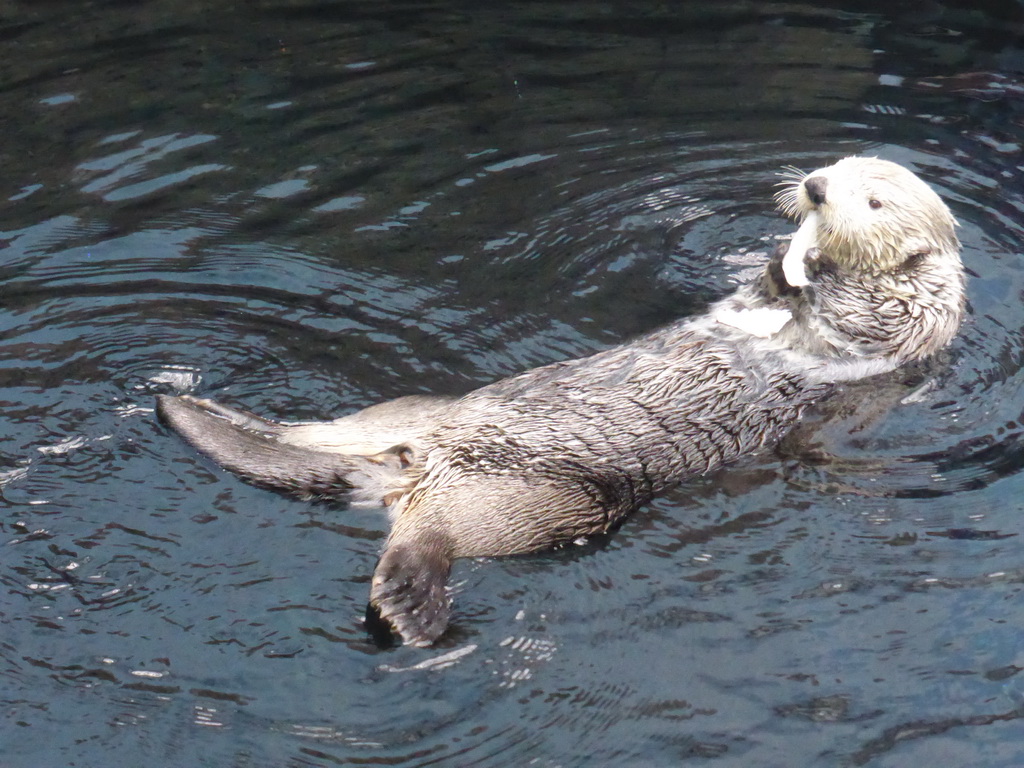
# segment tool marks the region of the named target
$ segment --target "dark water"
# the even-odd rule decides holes
[[[2,456],[0,460],[0,766],[752,766],[1019,766],[1024,764],[1024,601],[1024,371],[1021,240],[1024,203],[1024,12],[1020,3],[833,3],[347,2],[49,2],[0,6],[0,236]],[[811,169],[857,152],[907,163],[944,194],[958,218],[970,280],[971,319],[948,356],[925,372],[856,387],[773,453],[689,485],[637,514],[610,542],[527,558],[458,564],[455,630],[440,648],[379,650],[360,622],[385,523],[379,515],[293,501],[249,487],[200,458],[154,421],[154,393],[193,391],[283,418],[326,418],[404,392],[459,392],[521,369],[597,350],[705,305],[737,283],[792,226],[772,210],[775,173],[786,164]]]

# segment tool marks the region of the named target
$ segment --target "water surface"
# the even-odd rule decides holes
[[[153,0],[136,4],[24,3],[2,16],[0,287],[0,436],[0,597],[3,766],[664,765],[779,766],[1021,765],[1023,544],[1024,454],[1021,239],[1023,70],[1020,4],[933,3],[918,11],[877,3],[649,3],[260,2],[247,7]],[[772,210],[777,173],[786,164],[810,170],[858,152],[909,165],[945,196],[958,219],[970,276],[970,320],[948,354],[923,369],[852,387],[773,452],[687,485],[639,512],[610,540],[526,558],[458,563],[454,629],[436,649],[378,648],[360,623],[386,522],[380,514],[295,501],[249,487],[195,454],[154,420],[153,395],[192,391],[279,418],[328,418],[401,393],[457,393],[529,367],[596,351],[703,307],[748,277],[792,225]]]

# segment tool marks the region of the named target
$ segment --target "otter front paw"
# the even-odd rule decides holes
[[[813,281],[825,274],[834,273],[838,271],[838,265],[829,257],[817,248],[812,248],[807,253],[805,257],[806,270],[810,281]]]
[[[788,244],[779,244],[770,258],[763,277],[761,289],[768,298],[773,299],[781,297],[795,297],[800,295],[801,291],[798,287],[790,286],[786,279],[782,268],[783,260],[787,252]]]
[[[407,644],[423,647],[431,645],[447,629],[450,613],[450,602],[446,588],[452,562],[444,551],[425,542],[414,544],[403,543],[389,546],[383,554],[375,570],[371,586],[370,607]]]

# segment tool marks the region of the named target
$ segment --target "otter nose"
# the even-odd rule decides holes
[[[819,206],[825,203],[826,197],[827,179],[822,176],[812,176],[804,180],[803,184],[807,194],[813,204]]]

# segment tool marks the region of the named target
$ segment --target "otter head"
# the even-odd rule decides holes
[[[907,169],[890,161],[865,157],[847,157],[832,165],[804,175],[797,171],[776,196],[783,213],[802,221],[810,219],[812,230],[808,238],[817,248],[841,269],[877,274],[896,270],[916,255],[935,253],[958,254],[959,246],[954,230],[956,222],[946,205],[928,185]]]

